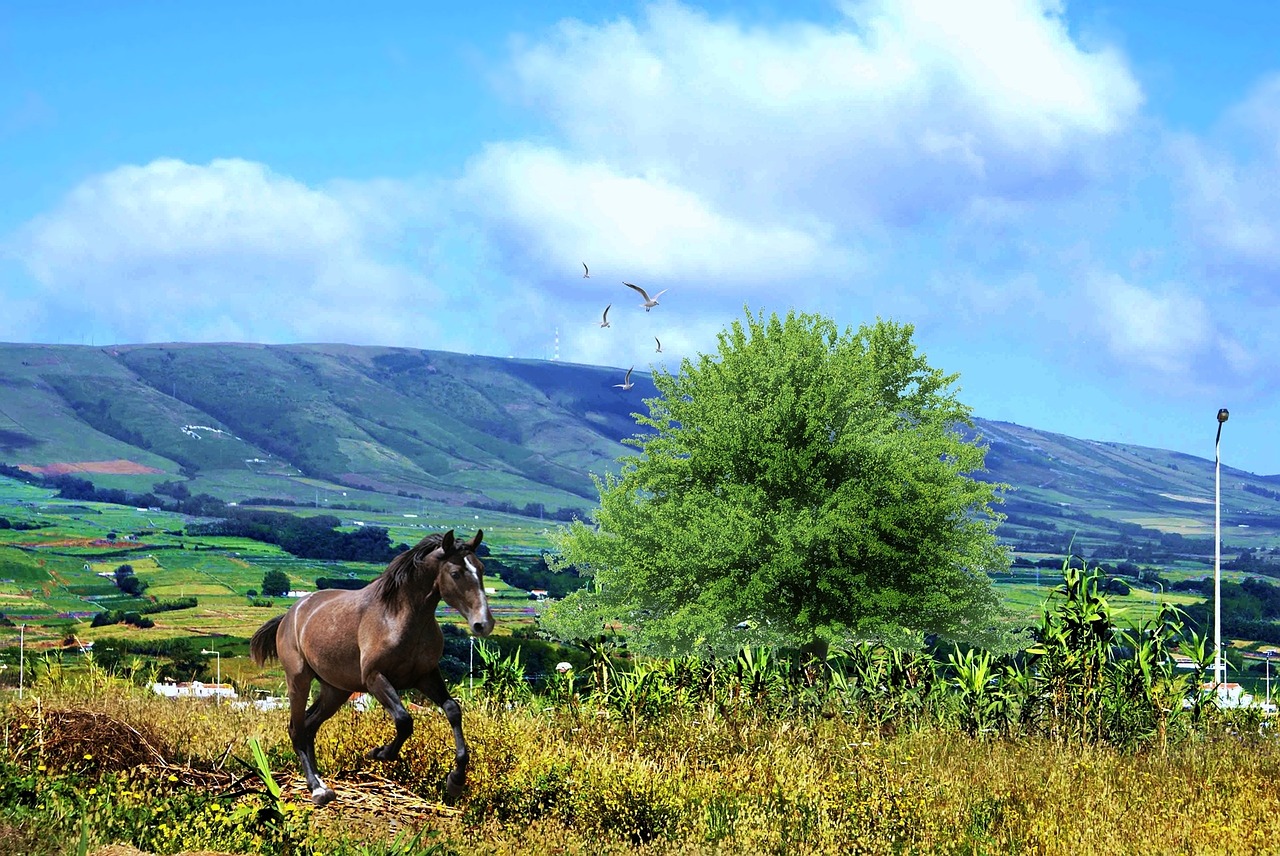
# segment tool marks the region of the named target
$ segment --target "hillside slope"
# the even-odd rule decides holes
[[[221,488],[212,491],[229,499],[235,485],[252,495],[307,496],[314,481],[381,494],[410,495],[459,504],[469,499],[587,506],[595,495],[588,473],[606,471],[626,449],[619,441],[636,430],[631,414],[654,389],[643,376],[628,394],[612,387],[617,372],[603,368],[403,349],[332,346],[185,345],[177,344],[102,349],[67,346],[0,345],[0,459],[26,466],[124,459]]]
[[[620,441],[638,431],[632,416],[655,391],[648,376],[637,373],[633,391],[616,390],[617,369],[546,361],[505,359],[416,349],[332,345],[166,344],[106,348],[0,344],[0,461],[29,468],[74,465],[95,482],[144,489],[159,481],[178,479],[228,500],[275,496],[303,501],[342,490],[353,498],[396,497],[454,505],[470,503],[589,509],[596,496],[589,474],[607,472],[628,449]],[[1143,530],[1202,538],[1212,533],[1213,465],[1209,460],[1158,449],[1085,440],[979,418],[974,428],[989,446],[986,478],[1009,484],[1002,536],[1027,548],[1143,536]],[[1272,546],[1280,529],[1280,479],[1223,468],[1224,541],[1247,546]],[[138,466],[106,465],[104,461],[128,461]]]

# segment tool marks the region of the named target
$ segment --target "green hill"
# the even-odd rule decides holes
[[[79,474],[112,487],[184,477],[193,492],[205,491],[230,501],[262,496],[307,500],[320,490],[414,497],[460,505],[468,501],[542,504],[549,508],[590,506],[595,495],[588,473],[605,471],[625,449],[619,441],[636,430],[631,414],[653,390],[642,377],[628,395],[611,387],[617,372],[596,367],[400,349],[332,346],[174,345],[99,348],[0,344],[0,386],[5,392],[0,414],[0,455],[7,463],[34,467],[125,459],[163,472],[125,477],[83,468]]]
[[[275,497],[308,504],[376,502],[389,510],[410,510],[420,505],[483,505],[546,509],[591,508],[596,498],[589,474],[608,471],[628,448],[619,441],[638,431],[632,416],[655,391],[648,376],[637,373],[635,390],[616,390],[617,369],[543,361],[494,358],[415,349],[332,345],[173,344],[106,347],[0,344],[0,462],[48,472],[71,471],[104,486],[143,491],[162,481],[183,480],[193,493],[206,492],[228,501]],[[1025,551],[1090,550],[1120,543],[1143,549],[1202,556],[1212,549],[1213,461],[1158,449],[1092,441],[979,419],[975,429],[989,445],[987,478],[1011,484],[1002,536]],[[1234,548],[1273,546],[1280,531],[1280,479],[1223,468],[1224,539]]]

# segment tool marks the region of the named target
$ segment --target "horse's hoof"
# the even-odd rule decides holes
[[[395,760],[398,756],[398,752],[393,751],[384,746],[376,748],[370,751],[367,756],[368,759],[378,761],[386,761]]]
[[[336,792],[330,788],[324,787],[313,789],[311,796],[314,805],[318,807],[322,807],[333,801],[336,797]]]
[[[463,795],[465,788],[465,778],[456,777],[454,773],[449,773],[446,777],[446,791],[448,799],[452,801],[459,799]]]

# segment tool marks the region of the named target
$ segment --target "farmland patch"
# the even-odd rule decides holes
[[[19,468],[30,473],[43,476],[52,476],[79,473],[125,475],[150,475],[163,474],[164,470],[147,466],[125,459],[76,462],[56,462],[44,465],[20,464]]]

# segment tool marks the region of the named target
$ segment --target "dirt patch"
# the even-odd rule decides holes
[[[45,476],[52,476],[76,473],[130,475],[140,475],[163,474],[164,470],[153,468],[125,459],[115,459],[117,460],[80,462],[56,462],[45,465],[19,464],[18,468],[30,473]]]
[[[48,547],[55,548],[65,548],[70,547],[87,548],[120,549],[124,548],[133,549],[143,549],[151,545],[141,542],[105,539],[83,538],[65,538],[53,540],[26,542],[18,542],[15,546],[26,548]]]

